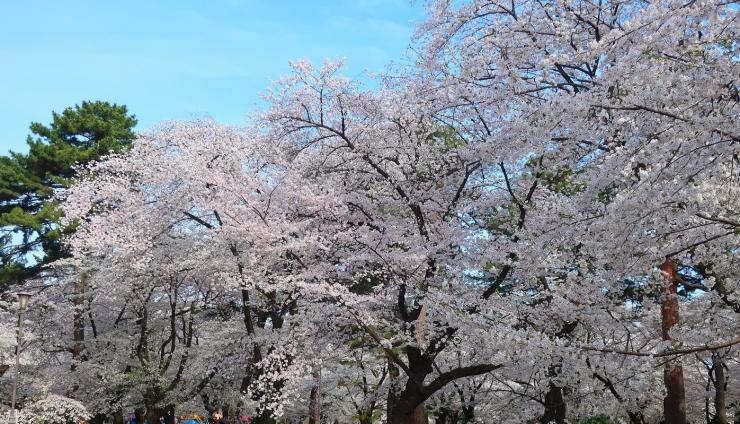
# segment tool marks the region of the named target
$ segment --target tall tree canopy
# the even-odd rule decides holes
[[[38,364],[22,399],[42,399],[47,392],[69,394],[98,415],[120,415],[123,408],[143,407],[150,422],[175,410],[229,406],[254,413],[256,424],[275,423],[279,419],[398,424],[604,422],[639,424],[727,423],[740,413],[740,266],[738,88],[740,27],[737,3],[723,1],[537,0],[430,1],[429,20],[419,28],[414,66],[394,71],[370,88],[343,76],[340,62],[316,67],[303,60],[266,95],[268,108],[242,129],[205,121],[167,123],[140,135],[132,149],[91,165],[63,195],[65,222],[81,223],[69,240],[71,256],[58,261],[59,269],[71,270],[35,298],[27,360]]]
[[[0,289],[8,284],[36,274],[47,264],[66,255],[59,238],[70,231],[71,227],[60,227],[60,211],[52,197],[56,192],[69,186],[76,173],[75,166],[96,160],[107,154],[119,152],[130,147],[135,137],[133,129],[137,122],[136,118],[128,113],[126,106],[100,101],[85,101],[78,105],[67,108],[61,113],[53,112],[52,122],[48,126],[37,122],[30,124],[31,135],[27,138],[28,154],[14,153],[0,157],[0,220],[2,249],[0,255]]]

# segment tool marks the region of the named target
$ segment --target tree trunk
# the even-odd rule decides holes
[[[388,414],[388,424],[428,424],[428,419],[424,403],[426,397],[418,385],[424,381],[425,377],[433,371],[431,361],[415,346],[406,346],[406,353],[408,360],[409,376],[402,391],[398,391],[398,368],[389,363],[389,375],[391,379],[387,408]]]
[[[565,400],[564,400],[562,387],[557,386],[553,383],[549,383],[549,388],[547,393],[545,396],[545,411],[540,420],[541,423],[546,424],[552,422],[559,424],[565,424],[566,412],[567,410]]]
[[[428,424],[428,418],[424,404],[422,403],[415,407],[403,407],[409,404],[403,401],[397,403],[393,410],[390,410],[388,416],[388,424]]]
[[[321,369],[316,366],[312,373],[315,382],[315,386],[311,388],[310,394],[309,411],[309,424],[319,424],[321,421]]]
[[[84,274],[80,273],[78,277],[75,281],[73,303],[73,334],[74,344],[72,352],[73,363],[72,368],[74,371],[76,362],[82,360],[82,355],[85,348],[85,337],[84,306],[86,282]]]
[[[546,424],[552,422],[559,424],[564,424],[566,419],[567,407],[563,394],[563,388],[553,383],[552,379],[556,378],[560,373],[561,368],[561,364],[558,362],[549,366],[547,375],[550,380],[544,403],[545,409],[543,416],[540,418],[540,422]]]
[[[389,378],[389,385],[386,406],[387,416],[387,420],[388,424],[392,423],[391,422],[391,412],[396,408],[396,404],[400,401],[399,396],[400,390],[399,383],[399,379],[400,373],[398,368],[389,358],[388,362]]]
[[[142,424],[145,416],[144,412],[140,409],[137,408],[134,412],[134,416],[136,421],[138,424]]]
[[[174,420],[175,416],[174,411],[174,405],[170,405],[163,407],[148,407],[146,414],[146,418],[149,424],[160,424],[160,418],[163,418],[165,424],[174,424]]]
[[[242,379],[240,387],[240,392],[243,394],[247,392],[255,376],[257,363],[262,360],[262,356],[260,347],[254,340],[252,343],[252,355],[249,359],[245,369],[245,373]],[[251,304],[248,290],[242,288],[241,292],[242,298],[242,306],[243,320],[248,337],[254,337],[255,331],[251,309]],[[238,268],[241,274],[241,264]]]
[[[727,424],[729,423],[727,415],[726,402],[726,394],[727,380],[725,374],[724,363],[722,358],[717,352],[713,352],[712,358],[713,360],[715,398],[714,398],[715,414],[712,424]]]
[[[118,410],[113,414],[111,422],[113,424],[124,424],[125,420],[124,419],[124,414],[122,410]]]
[[[389,375],[390,381],[387,404],[387,424],[427,424],[427,417],[423,402],[417,402],[413,393],[415,385],[409,380],[403,390],[399,389],[399,370],[393,363],[389,361]]]
[[[76,370],[79,363],[84,360],[85,340],[85,324],[84,320],[85,304],[84,306],[86,282],[84,274],[80,273],[78,268],[78,275],[74,284],[73,307],[73,336],[72,363],[69,369],[73,372]],[[74,398],[76,393],[79,388],[79,381],[75,378],[73,383],[68,390],[67,397]]]
[[[665,364],[664,373],[664,383],[667,393],[664,399],[664,412],[665,424],[686,424],[685,389],[682,366],[679,359],[672,359]],[[666,260],[660,267],[665,277],[665,281],[662,286],[661,293],[662,338],[666,341],[671,341],[670,331],[679,321],[679,307],[677,289],[679,278],[675,264],[672,260]]]

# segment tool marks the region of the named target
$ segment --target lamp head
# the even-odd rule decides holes
[[[17,294],[19,302],[19,309],[21,310],[25,310],[28,304],[29,298],[30,300],[31,294],[29,293],[21,292]]]

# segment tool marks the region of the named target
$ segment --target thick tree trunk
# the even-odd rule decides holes
[[[396,407],[389,411],[387,424],[428,424],[428,417],[423,403],[422,403],[415,407],[410,407],[407,402],[401,401],[396,404]]]
[[[319,424],[321,421],[321,369],[317,366],[312,373],[313,378],[315,382],[315,386],[311,388],[310,394],[309,411],[309,424]]]
[[[389,390],[388,409],[388,424],[428,424],[428,419],[424,403],[426,397],[419,386],[424,380],[433,370],[431,362],[421,351],[417,346],[406,346],[406,355],[408,359],[408,366],[410,374],[402,391],[398,392],[398,370],[394,365],[396,375],[389,374],[392,378]]]
[[[715,414],[712,424],[727,424],[729,423],[727,415],[726,400],[726,394],[727,380],[725,374],[724,363],[722,357],[715,351],[712,356],[713,360],[713,364],[715,396],[714,400]]]
[[[685,388],[682,365],[679,359],[672,359],[665,364],[664,373],[664,383],[667,393],[664,399],[664,412],[665,424],[686,424]],[[666,260],[660,268],[666,279],[662,286],[661,297],[662,337],[664,341],[671,341],[670,331],[679,321],[679,306],[677,292],[677,288],[679,280],[675,264],[672,260]]]
[[[389,387],[387,409],[388,424],[428,424],[428,418],[424,402],[431,396],[455,380],[484,374],[497,369],[502,365],[486,364],[480,364],[469,366],[463,366],[443,372],[426,384],[425,379],[434,372],[433,361],[435,356],[445,348],[447,339],[456,333],[456,328],[446,327],[441,337],[435,337],[427,342],[424,331],[419,330],[419,326],[423,325],[426,313],[425,307],[421,305],[410,311],[406,302],[406,285],[400,284],[397,300],[399,313],[402,319],[406,324],[406,331],[407,335],[416,334],[417,341],[424,342],[417,345],[405,345],[406,364],[391,351],[386,349],[388,354],[390,383]],[[403,368],[407,377],[404,388],[400,390],[399,368]],[[435,268],[434,260],[430,260],[427,272],[427,278],[431,277]],[[426,350],[421,350],[423,345],[427,345]],[[374,339],[378,339],[377,335],[373,334]]]

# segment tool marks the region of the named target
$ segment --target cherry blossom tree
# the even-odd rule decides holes
[[[302,60],[266,94],[268,106],[240,128],[209,121],[169,122],[139,136],[130,151],[80,169],[81,180],[63,195],[66,218],[80,227],[69,241],[74,258],[58,263],[59,276],[44,283],[32,333],[39,368],[37,384],[64,369],[69,375],[37,393],[62,393],[81,401],[92,414],[120,416],[123,409],[140,406],[150,422],[173,415],[178,406],[199,404],[206,410],[253,409],[258,423],[273,423],[277,418],[399,423],[520,422],[567,423],[605,415],[615,422],[683,424],[687,422],[728,423],[740,408],[737,378],[740,293],[737,259],[740,230],[738,170],[738,4],[718,1],[692,2],[473,0],[465,2],[432,1],[428,19],[416,30],[414,66],[392,69],[369,86],[342,76],[342,62],[328,62],[317,68]]]

